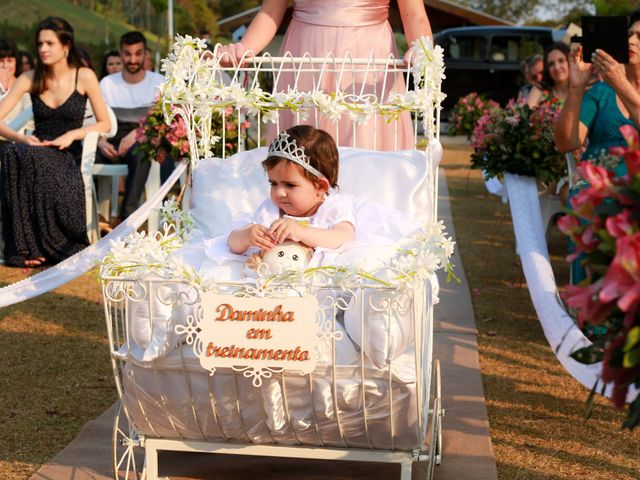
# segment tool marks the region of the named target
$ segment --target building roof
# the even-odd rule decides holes
[[[470,23],[476,25],[515,25],[514,23],[506,20],[469,7],[460,5],[456,3],[446,0],[425,0],[425,6],[428,12],[433,9],[440,10],[444,12],[462,17]]]
[[[450,27],[456,26],[475,25],[514,25],[513,23],[503,19],[469,7],[463,6],[448,0],[424,0],[425,6],[429,15],[434,32]],[[221,31],[229,33],[242,25],[248,24],[255,16],[261,7],[255,7],[219,20],[218,25]],[[285,24],[290,18],[290,14],[284,16],[282,28],[287,26]],[[397,7],[396,2],[392,2],[392,9]],[[394,16],[390,15],[390,19]]]

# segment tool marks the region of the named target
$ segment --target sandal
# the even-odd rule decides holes
[[[28,268],[36,268],[43,265],[46,261],[47,260],[43,257],[35,257],[37,258],[28,259],[24,260],[24,266]]]
[[[43,265],[46,260],[44,257],[40,257],[28,259],[21,255],[14,255],[5,259],[5,265],[7,266],[28,269],[32,268],[36,268]]]

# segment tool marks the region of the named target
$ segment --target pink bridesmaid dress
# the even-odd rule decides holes
[[[376,59],[386,59],[391,53],[397,58],[398,54],[392,30],[388,20],[389,0],[295,0],[292,19],[285,35],[281,52],[290,52],[297,57],[308,53],[313,57],[326,57],[329,53],[340,59],[350,52],[353,58],[369,58],[372,52]],[[344,113],[338,123],[319,114],[317,126],[331,133],[340,145],[379,150],[397,150],[415,148],[410,114],[406,112],[389,122],[382,116],[373,117],[366,123],[354,126],[354,122]],[[346,93],[360,92],[364,81],[364,93],[377,93],[379,99],[382,87],[383,74],[370,75],[348,73],[342,77],[339,89]],[[402,75],[397,74],[388,79],[384,99],[391,92],[404,93],[405,85]],[[283,130],[297,123],[315,124],[315,117],[298,122],[293,114],[284,111],[280,118],[279,129]],[[326,94],[335,89],[336,81],[333,73],[324,73],[320,87]],[[314,80],[310,74],[302,74],[298,81],[298,89],[312,89]],[[286,85],[294,83],[292,74],[278,85],[278,90],[286,90]]]

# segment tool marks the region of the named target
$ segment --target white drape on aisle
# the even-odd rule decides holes
[[[503,203],[508,203],[507,194],[505,185],[496,177],[491,177],[487,179],[484,169],[482,172],[485,186],[488,192],[494,195],[500,196]]]
[[[577,349],[590,345],[590,341],[585,336],[565,310],[558,296],[555,277],[550,263],[541,215],[537,185],[535,178],[509,174],[505,174],[505,181],[516,239],[523,269],[532,301],[548,342],[560,362],[569,374],[590,390],[599,379],[602,367],[601,363],[586,365],[571,359],[570,354]],[[626,400],[633,400],[638,392],[634,389],[630,389]],[[610,385],[605,392],[610,397]],[[603,386],[599,384],[598,391]]]
[[[34,297],[58,287],[85,273],[98,264],[110,249],[110,240],[114,240],[127,235],[136,230],[145,222],[154,209],[158,207],[171,188],[178,180],[187,167],[187,162],[181,162],[152,198],[150,198],[130,216],[105,237],[74,255],[66,259],[55,266],[17,282],[0,289],[0,308],[20,302]]]

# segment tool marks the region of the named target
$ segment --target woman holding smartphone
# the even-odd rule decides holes
[[[622,125],[631,125],[640,131],[640,10],[636,10],[630,17],[628,33],[629,53],[629,64],[621,64],[607,53],[598,49],[593,55],[588,64],[581,57],[581,49],[571,55],[569,61],[569,89],[562,112],[556,124],[555,133],[556,147],[562,152],[572,152],[589,140],[582,158],[586,160],[596,159],[602,151],[608,152],[611,146],[625,146],[626,142],[619,130]],[[602,80],[587,90],[593,71],[599,74]],[[618,174],[624,174],[625,167],[623,163],[618,168]]]
[[[587,143],[582,160],[592,161],[597,159],[604,150],[606,154],[611,146],[626,146],[626,141],[619,130],[622,125],[630,125],[640,132],[640,9],[631,14],[628,31],[629,64],[621,64],[604,51],[597,49],[591,59],[591,64],[583,62],[581,48],[570,56],[569,90],[560,116],[555,127],[555,139],[558,150],[562,152],[571,152]],[[579,283],[587,275],[581,264],[582,257],[573,261],[571,277],[573,285]],[[626,162],[619,162],[615,169],[615,175],[623,175],[627,173]],[[602,80],[586,90],[593,73],[599,74]],[[575,196],[582,187],[576,186],[570,190],[569,198]],[[575,246],[570,244],[569,252],[574,252]]]

